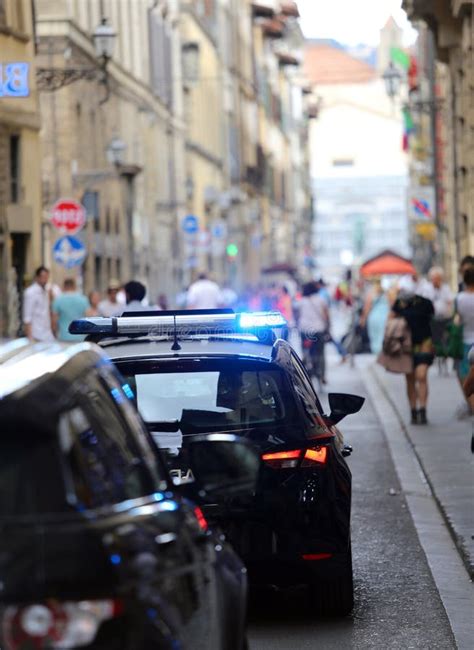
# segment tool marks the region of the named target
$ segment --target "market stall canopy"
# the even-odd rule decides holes
[[[360,267],[360,274],[363,278],[386,275],[408,275],[416,274],[416,270],[411,261],[390,250],[384,250],[376,256],[369,259]]]

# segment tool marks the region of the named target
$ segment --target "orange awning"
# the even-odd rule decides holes
[[[369,260],[360,267],[360,275],[364,277],[371,277],[385,275],[409,275],[416,274],[416,270],[411,261],[398,255],[391,251],[384,251],[384,252]]]

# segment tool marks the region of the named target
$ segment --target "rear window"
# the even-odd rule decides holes
[[[277,443],[283,442],[289,437],[304,437],[304,432],[297,428],[298,413],[294,395],[285,373],[277,366],[265,363],[222,360],[217,361],[159,362],[154,361],[124,362],[117,364],[134,394],[138,409],[161,447],[180,447],[182,436],[215,431],[235,431],[254,439],[273,440]]]

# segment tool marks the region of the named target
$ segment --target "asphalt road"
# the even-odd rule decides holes
[[[355,607],[351,617],[336,619],[317,619],[306,611],[304,589],[296,589],[286,593],[271,593],[259,594],[258,604],[251,607],[249,632],[250,650],[270,650],[347,649],[448,650],[456,647],[447,617],[418,539],[400,487],[389,451],[372,405],[368,400],[360,415],[350,417],[341,424],[347,442],[355,448],[349,462],[353,476],[352,540],[355,584]],[[330,389],[365,395],[365,390],[356,368],[351,369],[345,366],[330,367]]]

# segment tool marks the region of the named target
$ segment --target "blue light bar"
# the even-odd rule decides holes
[[[288,324],[280,312],[255,312],[253,313],[243,313],[237,314],[240,328],[245,330],[262,328],[279,328],[284,327]]]
[[[147,315],[106,318],[93,317],[73,321],[69,327],[70,334],[85,335],[102,338],[106,337],[134,335],[167,336],[175,333],[179,336],[192,335],[208,335],[222,333],[234,334],[239,333],[252,333],[257,335],[283,328],[288,324],[279,312],[234,313],[194,313],[190,310],[189,314],[182,312],[173,315],[168,312],[164,315],[155,314]]]

